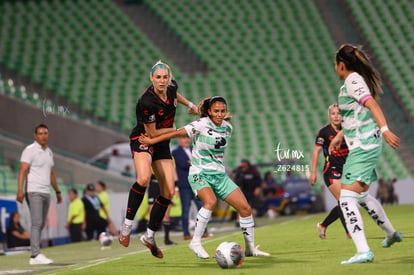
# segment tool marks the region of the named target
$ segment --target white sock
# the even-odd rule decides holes
[[[133,220],[130,220],[125,218],[124,223],[125,224],[129,226],[132,226],[133,224]]]
[[[340,205],[346,222],[347,228],[357,249],[357,253],[361,253],[368,252],[370,249],[367,242],[364,231],[363,222],[360,212],[358,208],[358,201],[360,197],[360,194],[349,190],[342,189],[340,195]]]
[[[156,232],[152,230],[147,227],[146,234],[147,237],[150,238],[154,238],[155,233]]]
[[[251,215],[247,217],[239,217],[239,222],[241,230],[242,230],[245,242],[245,246],[251,248],[249,249],[254,249],[254,220],[252,215]]]
[[[197,215],[197,217],[194,234],[193,237],[192,242],[201,242],[202,235],[204,234],[206,228],[210,218],[211,218],[212,212],[212,211],[202,207],[199,211]]]
[[[368,214],[373,218],[374,222],[383,230],[387,237],[391,238],[393,235],[395,231],[382,206],[372,195],[368,194],[368,192],[363,192],[360,196],[359,202],[361,206],[362,207],[367,210]]]

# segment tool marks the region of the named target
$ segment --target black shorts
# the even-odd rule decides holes
[[[147,146],[140,143],[139,144],[138,137],[136,138],[132,138],[130,141],[130,145],[132,156],[133,157],[134,152],[145,152],[149,153],[152,157],[152,161],[154,161],[164,159],[172,159],[169,143],[169,141],[164,141],[151,146]]]
[[[324,171],[324,177],[325,185],[328,187],[332,184],[334,179],[341,179],[342,174],[342,170],[335,167],[329,167],[325,173]]]
[[[148,194],[148,204],[152,205],[160,194],[160,190],[158,182],[158,180],[153,176],[152,175],[149,186],[147,190]]]

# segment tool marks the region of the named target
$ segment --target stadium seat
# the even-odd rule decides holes
[[[294,1],[272,0],[254,1],[242,0],[235,3],[220,0],[202,1],[183,0],[179,1],[143,0],[144,4],[157,16],[202,60],[207,64],[209,72],[205,74],[187,75],[171,63],[181,93],[194,102],[211,95],[221,95],[227,98],[230,110],[234,117],[234,142],[230,146],[228,163],[237,163],[241,155],[262,161],[274,161],[273,149],[279,141],[285,146],[311,152],[316,132],[327,123],[326,108],[335,101],[340,83],[332,69],[332,56],[336,49],[335,42],[331,36],[316,4],[311,1]],[[147,36],[110,0],[89,0],[85,1],[5,1],[0,4],[0,14],[5,26],[0,35],[0,63],[30,78],[37,83],[65,98],[72,104],[78,104],[84,112],[121,127],[128,133],[135,122],[135,103],[141,92],[149,85],[148,72],[154,61],[161,59],[170,63]],[[346,1],[370,41],[376,42],[376,51],[382,51],[381,60],[389,73],[401,84],[398,90],[406,106],[413,106],[412,78],[413,50],[412,30],[406,22],[412,22],[413,8],[409,0],[402,1],[402,8],[380,1]],[[176,121],[177,125],[187,123],[191,118],[179,107]],[[22,97],[20,90],[0,82],[0,90]],[[392,16],[394,23],[389,24],[382,20],[383,16]],[[375,35],[368,37],[371,30],[368,26],[375,26]],[[390,41],[399,41],[404,40],[396,47]],[[395,156],[395,152],[387,150],[386,155]],[[402,57],[410,61],[401,62]]]

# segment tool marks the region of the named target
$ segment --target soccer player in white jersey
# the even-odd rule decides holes
[[[173,132],[170,132],[153,138],[145,137],[143,134],[139,140],[141,144],[151,145],[166,140],[180,136],[189,136],[192,140],[193,148],[191,161],[192,165],[189,172],[189,181],[192,188],[203,203],[203,207],[198,212],[196,225],[194,235],[189,247],[200,259],[208,259],[210,255],[206,252],[201,243],[201,239],[216,203],[218,197],[223,200],[236,209],[240,217],[239,222],[245,241],[245,252],[246,256],[268,256],[271,254],[259,250],[254,244],[254,220],[252,214],[252,210],[241,190],[226,174],[223,160],[225,151],[232,132],[232,126],[227,120],[229,119],[226,102],[224,98],[215,95],[215,97],[207,98],[200,103],[199,108],[201,114],[201,118]]]
[[[400,138],[387,128],[387,123],[382,111],[375,98],[381,90],[381,79],[378,73],[373,67],[368,57],[361,49],[350,44],[343,44],[336,53],[335,68],[339,78],[345,81],[344,85],[340,88],[338,103],[342,119],[342,129],[331,142],[329,149],[330,153],[338,149],[344,136],[349,150],[349,154],[343,168],[340,198],[341,209],[344,215],[349,233],[350,233],[357,250],[357,254],[345,261],[340,262],[344,264],[364,263],[373,261],[374,255],[369,247],[365,236],[362,218],[358,208],[358,204],[365,208],[372,218],[383,230],[386,236],[382,243],[382,247],[387,248],[397,242],[402,242],[403,235],[395,230],[381,205],[374,197],[368,194],[368,190],[371,183],[378,179],[375,169],[379,161],[383,139],[394,149],[400,145]]]

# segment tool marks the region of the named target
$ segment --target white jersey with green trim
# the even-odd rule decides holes
[[[361,75],[355,72],[353,72],[346,77],[344,85],[340,89],[338,100],[339,109],[342,117],[342,128],[348,148],[351,150],[359,147],[364,150],[367,150],[375,148],[381,145],[382,141],[381,134],[378,126],[370,110],[364,106],[364,105],[367,100],[372,98],[369,88]]]
[[[189,174],[199,174],[201,171],[209,173],[225,172],[224,159],[224,152],[228,145],[228,141],[232,133],[232,127],[230,123],[226,121],[223,121],[221,126],[216,126],[209,117],[203,117],[185,126],[184,127],[188,135],[192,140],[192,153],[191,164]]]

